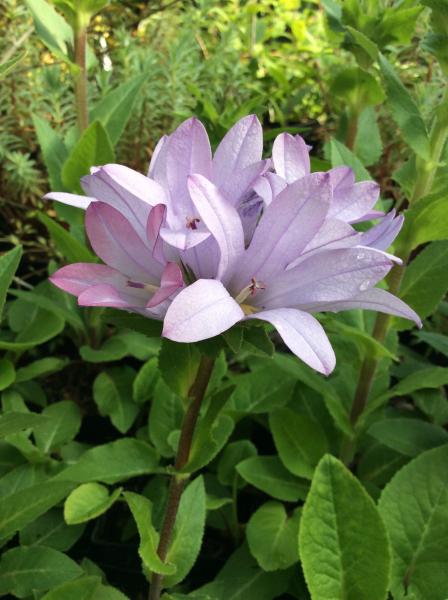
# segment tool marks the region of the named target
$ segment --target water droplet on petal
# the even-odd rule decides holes
[[[359,290],[362,291],[366,291],[370,286],[370,280],[366,280],[359,286]]]

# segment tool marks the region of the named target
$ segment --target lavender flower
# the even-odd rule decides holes
[[[273,162],[276,173],[268,171],[271,162],[261,160],[262,144],[261,128],[255,116],[240,120],[227,134],[212,157],[207,136],[202,125],[195,119],[186,120],[171,136],[163,138],[156,148],[147,177],[119,165],[96,168],[81,182],[89,197],[50,193],[47,197],[86,208],[86,229],[92,247],[105,264],[74,264],[61,269],[51,277],[54,284],[77,296],[80,304],[121,308],[164,320],[163,336],[178,342],[194,342],[218,335],[240,321],[258,319],[272,323],[292,352],[317,371],[327,374],[335,367],[335,356],[324,330],[312,313],[362,308],[376,310],[408,318],[420,323],[418,316],[402,301],[375,285],[387,274],[396,258],[384,252],[398,233],[403,220],[392,213],[365,233],[357,233],[350,223],[378,215],[371,212],[378,195],[377,185],[370,182],[355,183],[346,167],[323,173],[310,173],[308,150],[302,139],[279,135],[274,145]]]

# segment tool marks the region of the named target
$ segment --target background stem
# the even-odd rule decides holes
[[[88,127],[88,110],[87,87],[87,74],[86,61],[87,39],[87,29],[85,25],[80,25],[75,29],[74,38],[75,62],[79,69],[78,73],[75,76],[75,98],[78,128],[81,133]]]
[[[214,365],[214,360],[203,356],[199,365],[195,380],[189,392],[190,403],[183,420],[178,448],[174,466],[178,473],[188,462],[194,433],[200,410]],[[174,473],[171,478],[164,518],[157,552],[161,560],[165,561],[170,545],[177,514],[182,494],[188,480],[188,476]],[[148,600],[159,600],[162,591],[163,575],[153,573]]]

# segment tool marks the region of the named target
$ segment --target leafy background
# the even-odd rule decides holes
[[[448,223],[446,174],[448,5],[446,0],[388,2],[381,0],[268,1],[200,0],[196,3],[78,2],[79,6],[95,5],[88,29],[88,90],[91,126],[80,136],[75,124],[73,33],[65,2],[2,0],[0,52],[0,161],[1,241],[5,251],[0,257],[0,384],[2,413],[0,417],[0,596],[52,600],[145,599],[150,571],[165,575],[166,600],[270,600],[275,598],[306,600],[446,600],[448,596],[448,448],[447,355]],[[194,113],[206,124],[214,145],[235,121],[253,111],[264,123],[266,151],[279,131],[300,132],[311,145],[315,170],[349,163],[359,179],[374,178],[381,184],[383,207],[406,211],[406,224],[393,249],[409,264],[387,283],[424,318],[421,332],[400,319],[383,319],[381,336],[373,314],[353,312],[321,317],[337,353],[338,365],[330,379],[321,377],[287,353],[273,333],[263,327],[240,327],[198,347],[161,341],[159,324],[107,310],[78,308],[74,300],[48,284],[46,276],[64,262],[96,260],[85,242],[79,211],[42,202],[41,195],[51,189],[75,191],[90,166],[115,160],[144,172],[157,139]],[[156,553],[168,482],[188,394],[201,354],[217,359],[185,473],[189,478],[166,563]],[[361,415],[353,414],[353,399],[373,365],[376,376]]]

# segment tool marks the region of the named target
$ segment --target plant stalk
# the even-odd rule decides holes
[[[166,560],[171,541],[181,497],[189,477],[178,473],[188,463],[194,433],[200,410],[213,369],[214,360],[203,356],[199,365],[195,380],[190,389],[189,393],[190,403],[183,420],[176,458],[174,465],[175,472],[171,477],[166,508],[157,552],[162,561]],[[163,575],[153,573],[149,591],[148,600],[160,600],[163,583]]]
[[[88,109],[87,86],[87,71],[86,62],[87,40],[87,28],[84,24],[80,24],[75,28],[74,35],[74,42],[75,62],[78,67],[78,72],[75,76],[75,99],[77,115],[77,121],[79,132],[82,133],[88,126]]]

